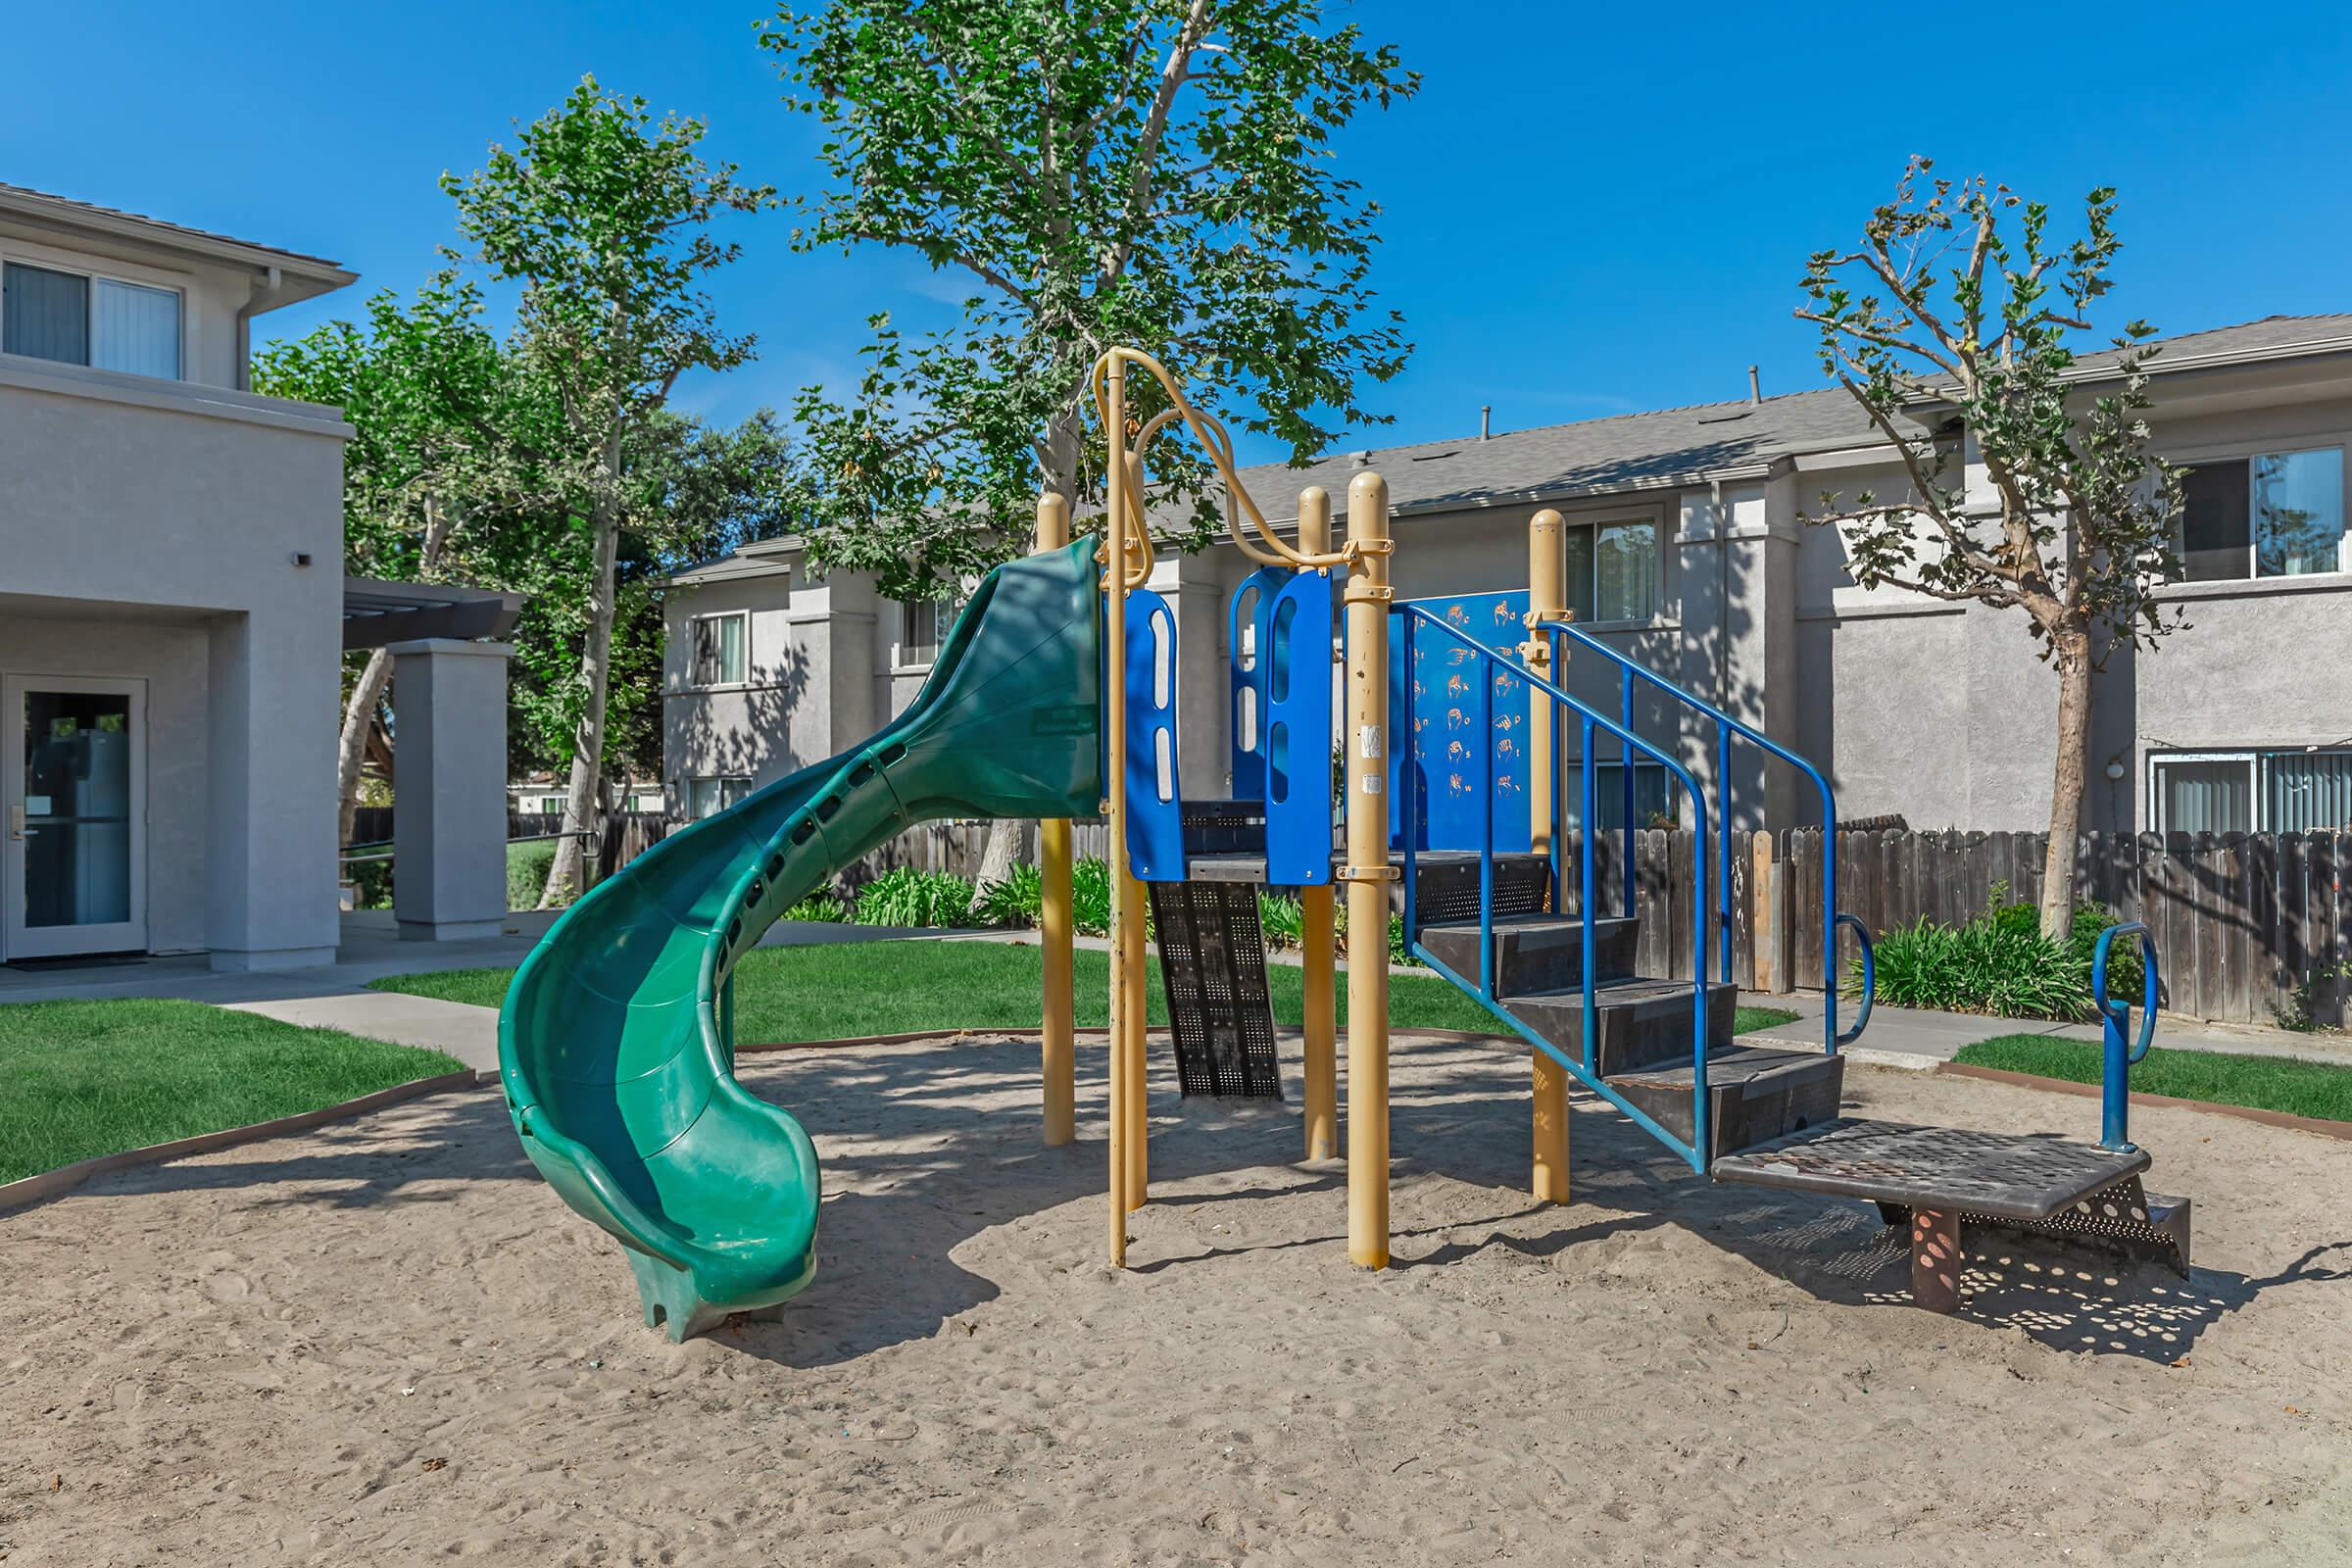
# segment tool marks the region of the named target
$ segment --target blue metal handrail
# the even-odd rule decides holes
[[[1718,775],[1723,790],[1718,916],[1722,931],[1722,980],[1729,985],[1734,975],[1733,848],[1730,824],[1731,740],[1740,736],[1805,773],[1821,792],[1823,814],[1825,1052],[1832,1054],[1860,1035],[1871,1009],[1876,965],[1866,929],[1858,917],[1839,912],[1837,895],[1837,817],[1833,788],[1811,762],[1750,726],[1671,682],[1572,623],[1546,620],[1541,624],[1552,636],[1552,670],[1564,680],[1566,666],[1561,638],[1573,638],[1622,668],[1624,726],[1631,731],[1636,721],[1636,677],[1717,723]],[[1860,1013],[1854,1028],[1841,1034],[1838,1027],[1838,929],[1850,923],[1863,942],[1865,980]],[[1625,913],[1633,914],[1636,887],[1633,848],[1635,791],[1632,766],[1623,769]],[[1589,839],[1598,832],[1597,825],[1588,813],[1584,831]]]
[[[1416,956],[1456,985],[1472,993],[1536,1048],[1680,1155],[1697,1172],[1705,1174],[1712,1138],[1707,1064],[1708,1029],[1705,856],[1694,857],[1695,892],[1692,907],[1694,970],[1692,1014],[1694,1102],[1691,1141],[1680,1140],[1604,1082],[1598,1070],[1593,944],[1595,910],[1593,860],[1595,835],[1587,831],[1582,838],[1583,930],[1583,1050],[1581,1062],[1520,1022],[1495,995],[1494,956],[1494,791],[1483,787],[1479,966],[1475,981],[1456,973],[1420,942],[1416,901],[1418,781],[1412,709],[1414,695],[1409,678],[1404,691],[1404,723],[1390,728],[1407,738],[1400,756],[1398,797],[1402,828],[1406,937]],[[1703,846],[1709,826],[1705,799],[1690,773],[1673,757],[1583,704],[1513,659],[1476,641],[1418,604],[1399,605],[1403,617],[1405,669],[1414,669],[1415,632],[1422,621],[1475,653],[1479,674],[1479,733],[1485,746],[1493,744],[1492,704],[1495,669],[1506,669],[1513,676],[1581,717],[1583,729],[1583,793],[1589,814],[1596,792],[1592,739],[1601,730],[1658,761],[1680,779],[1692,800],[1699,844]],[[1554,767],[1555,820],[1559,770]]]
[[[2091,981],[2095,1006],[2104,1024],[2102,1147],[2127,1152],[2134,1148],[2128,1137],[2130,1066],[2144,1058],[2152,1042],[2161,988],[2157,951],[2147,927],[2139,921],[2117,923],[2102,932],[2095,947]],[[2111,945],[2119,935],[2138,934],[2143,971],[2142,1016],[2137,1042],[2127,1045],[2131,1009],[2130,1004],[2111,1001],[2106,987]]]

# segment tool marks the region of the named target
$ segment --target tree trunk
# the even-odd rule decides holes
[[[615,612],[615,574],[619,528],[618,506],[612,491],[617,486],[619,446],[617,433],[607,443],[607,493],[597,501],[593,519],[595,564],[583,662],[588,688],[575,731],[567,794],[561,833],[539,907],[554,907],[586,890],[587,848],[592,824],[599,820],[601,765],[605,737],[612,642]]]
[[[2045,937],[2062,942],[2070,929],[2075,899],[2075,865],[2084,791],[2094,676],[2086,633],[2079,633],[2060,642],[2053,660],[2060,679],[2057,742],[2048,837],[2039,908],[2040,927]]]
[[[373,649],[348,699],[339,740],[337,780],[339,810],[338,844],[348,847],[353,841],[360,784],[368,748],[367,743],[384,688],[390,680],[393,660],[385,647]]]

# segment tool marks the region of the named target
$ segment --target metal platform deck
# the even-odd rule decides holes
[[[1874,1201],[1888,1224],[1909,1224],[1914,1300],[1932,1310],[1952,1311],[1959,1305],[1967,1227],[1992,1225],[2156,1251],[2183,1277],[2188,1273],[2192,1208],[2188,1200],[2146,1194],[2139,1178],[2151,1163],[2144,1150],[2114,1150],[2050,1135],[2017,1135],[1843,1118],[1715,1159],[1710,1169],[1715,1179]]]

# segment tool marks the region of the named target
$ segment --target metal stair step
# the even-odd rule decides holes
[[[1531,913],[1497,918],[1494,923],[1494,972],[1489,981],[1496,992],[1510,996],[1581,985],[1585,952],[1585,921],[1551,914]],[[1595,981],[1631,979],[1640,925],[1635,918],[1613,917],[1594,921],[1592,936]],[[1477,919],[1423,926],[1420,939],[1441,961],[1460,975],[1477,975],[1483,927]]]
[[[1596,1071],[1605,1077],[1637,1067],[1688,1064],[1692,1054],[1692,981],[1636,977],[1594,983]],[[1521,1022],[1563,1051],[1581,1059],[1584,1044],[1584,995],[1580,984],[1533,992],[1503,994],[1501,1004]],[[1714,983],[1706,985],[1706,1036],[1711,1050],[1731,1044],[1739,998],[1735,987]]]
[[[1708,1052],[1707,1090],[1710,1106],[1709,1148],[1701,1152],[1710,1160],[1838,1119],[1845,1058],[1816,1051],[1791,1051],[1735,1045]],[[1610,1087],[1687,1144],[1694,1141],[1695,1070],[1687,1057],[1683,1063],[1622,1070],[1606,1077]]]

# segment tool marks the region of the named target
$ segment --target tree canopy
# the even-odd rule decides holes
[[[811,559],[875,572],[886,594],[921,598],[1026,549],[1040,485],[1079,501],[1092,496],[1103,456],[1084,415],[1092,365],[1112,343],[1142,344],[1162,357],[1200,406],[1242,430],[1273,437],[1303,463],[1347,427],[1383,422],[1362,392],[1398,372],[1409,350],[1398,314],[1381,308],[1368,282],[1379,209],[1341,169],[1332,140],[1359,110],[1410,95],[1418,83],[1392,47],[1368,45],[1355,25],[1327,26],[1314,0],[846,0],[819,8],[781,7],[761,30],[788,85],[788,103],[819,122],[824,189],[800,203],[799,246],[904,249],[970,287],[957,320],[912,338],[878,315],[854,395],[808,388],[795,409],[822,481]],[[1195,500],[1193,540],[1206,522],[1204,466],[1189,457],[1153,476],[1170,496]]]

